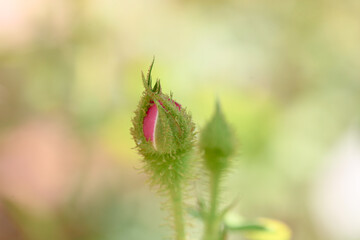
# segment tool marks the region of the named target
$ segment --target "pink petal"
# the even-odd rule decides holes
[[[178,103],[174,101],[175,105],[177,106],[180,111],[181,109],[181,105]]]
[[[146,140],[154,141],[155,137],[155,131],[158,114],[158,110],[156,104],[152,104],[149,108],[144,119],[143,124],[143,130]]]
[[[181,105],[178,103],[172,100],[173,104],[174,102],[175,104],[178,108],[180,111],[181,109]],[[160,101],[159,100],[160,105],[165,109],[165,108],[162,102]],[[168,100],[170,100],[169,98]]]

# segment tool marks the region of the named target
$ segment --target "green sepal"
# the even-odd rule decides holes
[[[153,88],[152,91],[155,93],[159,94],[161,92],[161,88],[160,79],[157,79],[156,83]]]

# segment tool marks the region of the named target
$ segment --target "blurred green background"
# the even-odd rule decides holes
[[[169,235],[168,227],[162,227],[166,214],[160,210],[162,200],[146,184],[146,176],[137,170],[141,165],[129,132],[130,121],[142,91],[140,70],[146,72],[155,54],[156,58],[153,76],[161,78],[164,92],[174,92],[174,98],[191,112],[199,130],[211,116],[216,98],[220,99],[227,118],[235,130],[241,147],[236,166],[228,181],[226,203],[238,195],[239,202],[236,212],[245,218],[268,217],[283,221],[293,230],[293,240],[360,240],[360,230],[360,0],[348,0],[150,0],[0,0],[0,240],[143,240],[157,240]],[[195,226],[192,231],[195,239],[198,230]],[[242,239],[235,234],[231,239]]]

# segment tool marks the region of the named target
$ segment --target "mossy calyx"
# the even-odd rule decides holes
[[[163,93],[161,87],[159,79],[153,87],[152,82],[151,72],[153,64],[152,63],[146,79],[143,74],[143,81],[145,89],[143,93],[133,119],[132,120],[133,126],[130,130],[135,141],[137,150],[143,157],[145,171],[151,176],[152,183],[157,185],[165,190],[175,186],[181,187],[181,180],[185,178],[189,169],[189,155],[193,147],[194,137],[194,123],[192,122],[190,114],[168,95]]]
[[[202,130],[200,133],[199,149],[203,152],[204,156],[204,162],[206,166],[210,172],[217,172],[219,173],[225,170],[229,167],[229,158],[234,154],[235,148],[235,140],[234,135],[225,118],[221,110],[219,103],[217,103],[215,112],[212,118],[208,123]]]

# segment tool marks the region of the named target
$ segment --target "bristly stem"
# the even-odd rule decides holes
[[[183,207],[182,194],[182,190],[180,186],[174,186],[174,187],[170,189],[170,195],[172,203],[174,218],[174,224],[176,240],[184,240],[186,239],[185,234],[184,211]]]
[[[209,209],[206,216],[205,222],[205,226],[204,231],[203,240],[219,240],[220,235],[220,225],[218,217],[219,192],[220,182],[220,176],[219,172],[215,173],[214,172],[210,174],[210,204]]]

